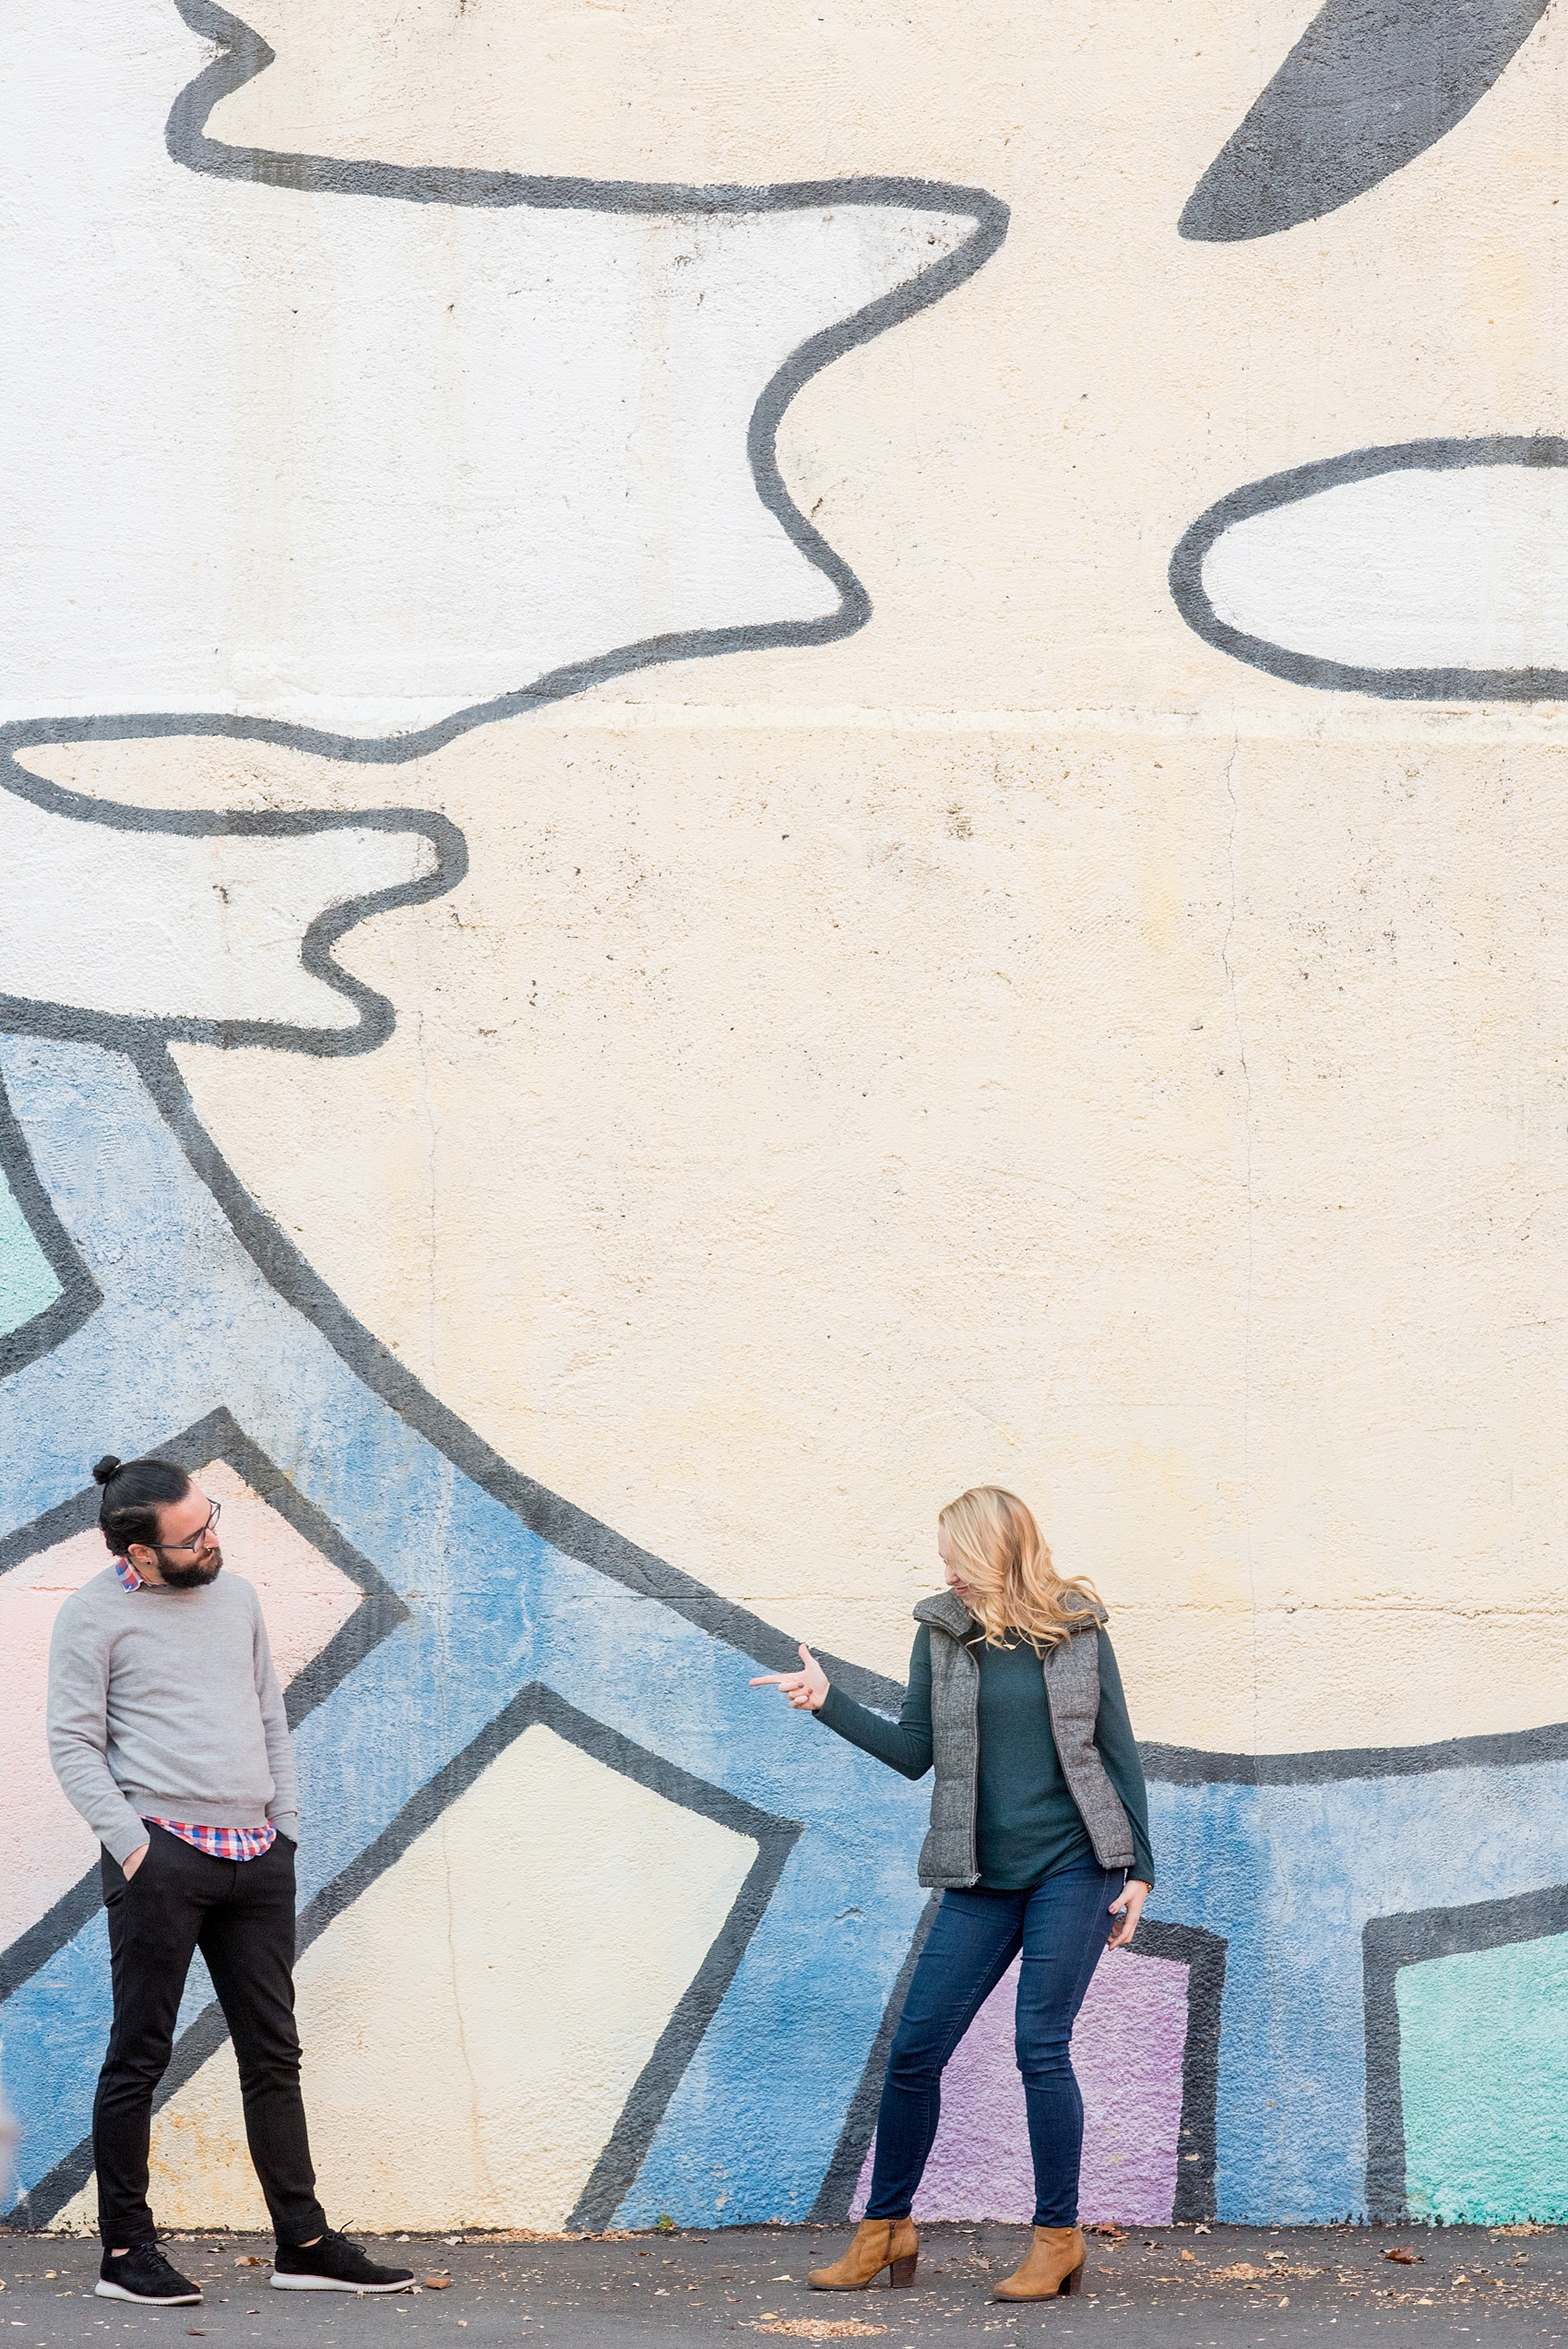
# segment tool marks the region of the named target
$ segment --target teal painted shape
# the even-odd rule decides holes
[[[10,1188],[0,1174],[0,1338],[20,1328],[53,1303],[61,1294],[61,1284],[32,1234]]]
[[[1408,2205],[1413,2215],[1447,2223],[1506,2224],[1528,2219],[1553,2224],[1568,2224],[1568,2038],[1562,2022],[1568,2007],[1568,1936],[1556,1936],[1407,1965],[1396,1977]]]

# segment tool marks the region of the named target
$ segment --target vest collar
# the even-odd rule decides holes
[[[949,1587],[919,1604],[913,1610],[914,1619],[940,1628],[957,1640],[967,1640],[979,1627],[969,1610]],[[1100,1628],[1109,1619],[1104,1607],[1087,1606],[1083,1615],[1070,1619],[1069,1628],[1073,1633]]]
[[[913,1610],[915,1620],[936,1626],[959,1640],[968,1639],[978,1628],[975,1619],[967,1606],[949,1587],[921,1602]]]

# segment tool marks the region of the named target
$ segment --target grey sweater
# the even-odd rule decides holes
[[[148,1841],[143,1816],[154,1815],[196,1824],[257,1828],[268,1820],[295,1842],[299,1834],[297,1786],[283,1702],[256,1592],[247,1580],[224,1569],[211,1585],[184,1592],[150,1584],[128,1592],[111,1566],[66,1600],[56,1620],[50,1653],[48,1733],[51,1760],[65,1793],[117,1863]]]

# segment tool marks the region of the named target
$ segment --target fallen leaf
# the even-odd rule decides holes
[[[854,2319],[798,2319],[762,2321],[754,2329],[773,2334],[812,2340],[826,2340],[873,2336],[885,2333],[888,2328]]]
[[[441,2291],[450,2288],[451,2280],[449,2275],[428,2274],[422,2280],[424,2286],[430,2289]]]
[[[235,2259],[234,2265],[242,2267],[259,2267],[266,2264],[263,2259],[255,2255],[241,2255]]]
[[[1415,2264],[1419,2255],[1407,2248],[1397,2247],[1385,2250],[1383,2255],[1385,2260],[1404,2264]]]
[[[1195,2254],[1191,2250],[1184,2248],[1180,2253],[1181,2260],[1186,2261],[1195,2261]]]
[[[1277,2304],[1280,2308],[1286,2308],[1290,2305],[1289,2296],[1281,2296]]]

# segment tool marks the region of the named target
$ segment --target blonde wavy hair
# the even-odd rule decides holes
[[[984,1632],[987,1644],[1005,1645],[1009,1635],[1020,1635],[1038,1651],[1063,1643],[1100,1604],[1092,1585],[1085,1578],[1060,1578],[1032,1512],[1020,1498],[1001,1487],[980,1486],[967,1491],[940,1510],[938,1524],[947,1533],[955,1568],[967,1588],[967,1604]]]

